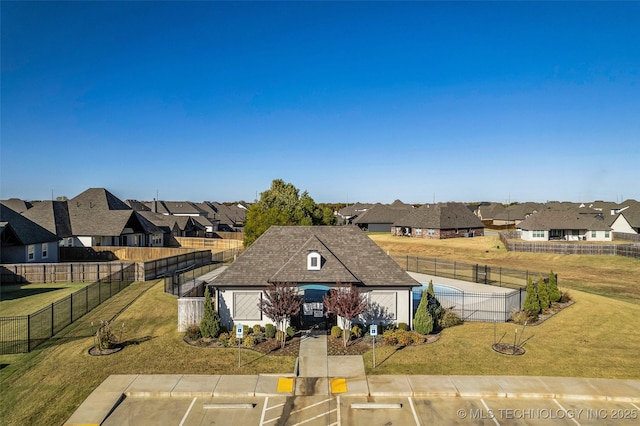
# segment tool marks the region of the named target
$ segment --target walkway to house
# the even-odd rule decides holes
[[[322,330],[311,330],[307,335],[302,338],[300,345],[298,361],[298,377],[314,378],[341,377],[365,377],[365,372],[363,359],[361,355],[352,356],[327,356],[327,338],[326,331]]]

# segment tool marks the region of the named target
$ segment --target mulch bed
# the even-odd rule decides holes
[[[327,351],[329,356],[344,355],[361,355],[373,348],[373,337],[368,336],[353,340],[351,340],[346,348],[344,347],[342,338],[335,338],[329,335],[327,337]],[[432,343],[440,339],[440,333],[436,334],[431,334],[426,336],[426,341],[421,345]],[[383,341],[382,336],[379,336],[376,340],[376,347],[386,346]]]
[[[241,346],[242,348],[274,356],[292,356],[297,357],[299,353],[300,341],[300,333],[296,333],[293,337],[288,339],[284,348],[281,348],[279,343],[274,339],[269,339],[256,345],[252,348],[248,348]],[[224,344],[216,339],[206,339],[202,338],[198,339],[191,339],[185,336],[183,339],[189,345],[202,348],[225,348]]]
[[[119,345],[112,348],[106,349],[101,350],[94,346],[89,349],[88,353],[92,356],[104,356],[116,353],[123,349],[123,345]]]
[[[524,348],[512,344],[504,343],[496,343],[492,345],[493,350],[502,354],[509,355],[523,355],[525,352]]]
[[[574,304],[574,300],[570,300],[564,303],[554,302],[552,303],[550,308],[546,309],[543,313],[539,314],[538,318],[535,322],[527,323],[527,326],[531,325],[532,326],[538,325],[542,323],[556,314],[560,312],[564,309]]]

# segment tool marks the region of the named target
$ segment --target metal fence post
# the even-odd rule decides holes
[[[55,328],[55,324],[54,320],[55,316],[54,315],[54,303],[52,303],[51,306],[51,335],[52,337],[55,333],[54,334]]]
[[[31,348],[31,314],[28,314],[27,317],[27,352],[30,352]]]

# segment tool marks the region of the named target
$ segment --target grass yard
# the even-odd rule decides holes
[[[497,236],[491,236],[442,240],[433,240],[392,236],[388,233],[381,234],[375,233],[369,237],[384,250],[393,255],[406,255],[463,262],[473,264],[486,264],[490,266],[545,272],[552,270],[559,275],[559,287],[578,290],[640,304],[640,287],[638,283],[640,275],[640,260],[618,256],[572,255],[532,253],[508,252]]]
[[[365,365],[368,374],[483,375],[507,375],[614,378],[640,379],[640,359],[636,356],[640,351],[640,341],[637,337],[640,314],[640,305],[616,300],[578,291],[570,291],[576,303],[538,325],[524,328],[511,323],[501,323],[496,326],[498,340],[504,335],[503,343],[513,343],[516,328],[523,341],[529,338],[524,347],[527,353],[520,356],[510,356],[497,353],[491,347],[494,342],[494,323],[468,323],[444,330],[439,341],[427,345],[406,347],[401,349],[382,346],[376,348],[376,370],[372,369],[372,351],[364,355]]]
[[[254,351],[242,350],[242,367],[238,369],[238,349],[203,349],[190,346],[182,342],[183,333],[177,332],[177,298],[164,293],[162,281],[134,283],[67,328],[49,343],[29,354],[0,356],[0,418],[3,424],[62,424],[99,383],[112,374],[234,374],[289,373],[294,371],[295,357],[265,356]],[[91,322],[97,323],[110,318],[122,311],[114,323],[113,329],[118,333],[124,323],[124,339],[128,345],[121,351],[112,355],[100,357],[90,357],[87,350],[93,345]]]
[[[0,289],[0,316],[15,316],[31,314],[93,283],[47,283],[43,284],[1,285]]]

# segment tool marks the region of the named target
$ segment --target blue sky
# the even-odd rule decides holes
[[[640,199],[640,2],[471,2],[2,2],[2,48],[0,198],[36,199],[76,195],[90,187],[105,187],[122,199],[150,200],[157,195],[164,200],[218,201],[252,200],[277,177],[289,181],[319,202],[351,202],[514,201],[572,201]]]

